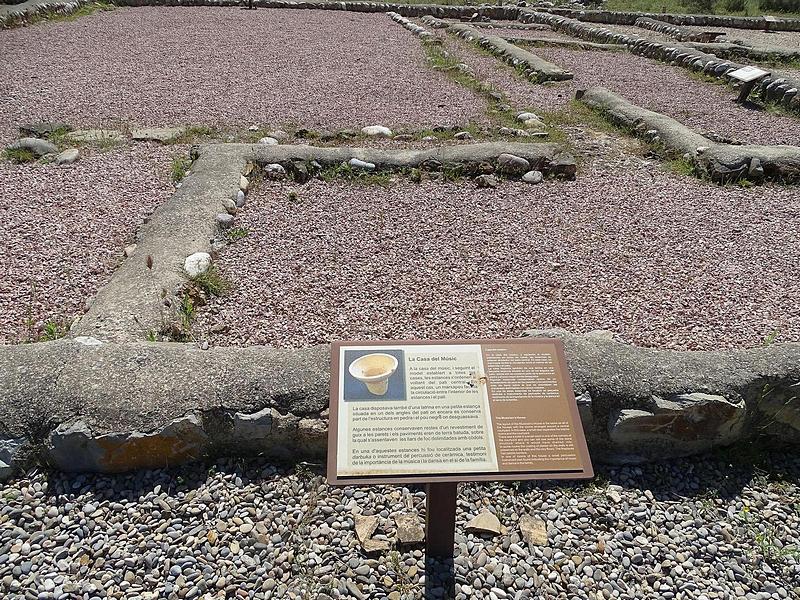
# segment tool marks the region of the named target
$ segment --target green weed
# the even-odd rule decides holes
[[[4,157],[13,163],[18,164],[28,163],[36,161],[36,155],[28,149],[6,149],[4,152]]]
[[[185,144],[194,143],[203,139],[214,138],[218,137],[220,132],[219,132],[218,128],[204,125],[190,125],[185,128],[181,134],[171,143],[178,144]]]
[[[249,235],[249,230],[245,228],[236,227],[229,230],[226,235],[228,241],[233,242],[237,241],[246,237]]]
[[[192,285],[209,295],[214,296],[224,296],[230,289],[230,283],[219,271],[216,266],[212,265],[204,273],[188,278]]]
[[[72,322],[66,318],[56,317],[45,322],[40,336],[39,341],[53,341],[65,337],[68,333]]]
[[[766,335],[762,343],[763,346],[769,346],[776,341],[780,334],[780,329],[775,328],[773,331]]]
[[[171,168],[171,178],[174,183],[178,183],[184,179],[191,164],[191,160],[184,156],[181,155],[173,157]]]
[[[694,163],[690,160],[683,157],[678,157],[666,161],[665,168],[669,171],[676,174],[684,176],[695,176],[698,174]]]
[[[320,171],[320,178],[324,181],[328,182],[337,179],[342,179],[366,185],[378,185],[384,187],[390,186],[392,174],[387,171],[366,171],[361,169],[357,169],[346,163],[342,164],[329,167]]]

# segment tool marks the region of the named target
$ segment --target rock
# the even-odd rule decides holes
[[[237,192],[237,196],[235,201],[235,205],[238,209],[239,208],[243,207],[246,201],[246,197],[244,192],[242,190],[238,190]]]
[[[364,551],[368,553],[387,552],[391,546],[389,542],[385,540],[373,539],[369,539],[362,543],[362,547]]]
[[[498,180],[492,175],[486,174],[477,176],[474,180],[479,188],[496,188],[498,185]]]
[[[126,246],[123,251],[123,254],[125,258],[130,258],[136,250],[137,246],[136,244],[133,244]]]
[[[20,133],[25,137],[38,137],[43,138],[60,131],[65,132],[71,130],[71,128],[68,124],[55,122],[43,122],[39,123],[30,123],[22,125],[19,128]]]
[[[27,138],[21,138],[8,146],[8,150],[25,150],[33,153],[36,157],[40,158],[45,155],[50,154],[57,153],[58,149],[55,145],[48,141],[42,139],[29,137]]]
[[[525,126],[530,129],[541,130],[546,129],[546,124],[537,118],[525,120],[524,123]]]
[[[290,137],[288,133],[282,130],[273,130],[275,131],[270,131],[265,134],[269,137],[279,141],[286,141],[290,139]]]
[[[495,535],[499,535],[503,532],[503,528],[499,520],[496,515],[487,510],[483,510],[465,525],[465,530],[469,532],[484,533],[490,533]]]
[[[397,134],[399,135],[394,135],[393,140],[398,141],[413,141],[414,137],[413,135],[409,134]]]
[[[543,173],[537,170],[533,170],[525,173],[522,178],[523,181],[530,184],[540,184],[543,180]]]
[[[218,226],[223,229],[228,228],[232,226],[234,222],[234,216],[226,213],[218,213],[216,216],[216,221]]]
[[[356,514],[354,517],[355,531],[358,538],[362,544],[371,538],[378,526],[378,518],[375,516],[365,516]]]
[[[392,133],[391,129],[380,125],[375,125],[371,126],[366,126],[361,129],[362,134],[369,136],[376,136],[391,137]]]
[[[744,400],[740,399],[733,400],[722,396],[703,393],[679,394],[668,399],[652,396],[649,410],[635,409],[619,409],[610,413],[608,430],[610,439],[619,450],[648,458],[659,456],[666,447],[671,455],[696,452],[735,441],[743,428],[746,412]]]
[[[462,131],[455,134],[454,138],[458,140],[472,140],[473,136],[467,131]]]
[[[425,538],[425,533],[422,524],[417,516],[413,514],[400,514],[395,516],[395,522],[397,527],[397,531],[396,535],[398,543],[405,544],[412,544],[421,543]]]
[[[25,438],[0,437],[0,481],[4,481],[13,475],[20,457],[20,452],[23,448],[26,442]]]
[[[534,119],[538,120],[540,118],[535,113],[529,112],[522,112],[517,115],[517,119],[521,122],[525,122]]]
[[[228,214],[233,215],[237,214],[237,205],[235,201],[225,197],[222,201],[223,206]]]
[[[205,252],[197,252],[186,257],[184,264],[184,271],[191,277],[196,277],[206,272],[211,267],[212,261],[210,254]]]
[[[254,124],[248,127],[249,131],[253,132],[258,131],[259,127],[256,125]]]
[[[239,186],[241,191],[246,192],[248,188],[249,184],[249,182],[247,178],[243,175],[241,175],[240,178],[239,182]]]
[[[506,175],[519,176],[530,170],[530,163],[526,159],[507,153],[503,153],[497,158],[498,171]]]
[[[54,161],[56,165],[64,165],[71,164],[77,161],[79,157],[79,150],[75,148],[71,148],[63,151],[57,155]]]
[[[355,158],[351,158],[347,164],[351,167],[355,169],[366,171],[374,171],[377,166],[373,163],[368,162]]]
[[[358,587],[356,583],[352,581],[348,580],[345,584],[348,592],[354,597],[358,600],[365,600],[366,597],[364,595]]]
[[[264,169],[265,174],[268,179],[275,180],[280,180],[286,178],[286,171],[284,167],[280,164],[276,163],[269,163]]]
[[[227,324],[223,323],[217,323],[212,326],[211,325],[210,332],[218,334],[225,333],[229,330],[229,326]]]
[[[259,145],[260,144],[267,145],[278,145],[279,141],[275,138],[270,136],[265,136],[258,140]]]
[[[759,158],[755,157],[751,159],[751,161],[748,170],[748,176],[753,179],[762,179],[764,176],[764,170],[761,162]]]
[[[155,141],[161,143],[171,143],[178,139],[183,133],[185,129],[176,127],[174,128],[148,128],[136,129],[132,131],[132,139],[136,141]]]
[[[529,515],[523,515],[520,519],[519,524],[521,533],[524,541],[530,545],[542,546],[546,546],[548,542],[547,529],[545,522],[538,518],[533,517]]]
[[[72,142],[85,143],[122,143],[125,139],[123,134],[116,130],[94,129],[88,129],[86,130],[77,130],[66,134],[65,139]]]
[[[46,442],[46,450],[50,459],[57,468],[71,472],[86,471],[119,472],[139,469],[158,468],[198,458],[206,450],[208,438],[203,428],[201,418],[193,413],[173,420],[153,431],[133,431],[103,434],[97,434],[82,420],[61,424],[50,434]]]

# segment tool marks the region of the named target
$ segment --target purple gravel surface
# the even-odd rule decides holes
[[[252,13],[233,8],[192,7],[147,7],[103,12],[71,22],[52,23],[0,32],[0,123],[4,124],[0,139],[21,122],[37,119],[55,119],[81,125],[100,125],[122,121],[142,125],[171,125],[184,123],[227,124],[301,124],[305,126],[422,125],[455,124],[481,119],[486,102],[427,66],[420,39],[382,14],[303,10],[263,10]]]
[[[87,300],[108,280],[121,259],[124,246],[133,242],[135,231],[151,211],[170,196],[175,189],[168,176],[171,157],[177,152],[186,153],[186,148],[139,145],[101,153],[85,154],[71,167],[48,165],[14,165],[0,161],[0,251],[0,343],[13,343],[27,339],[26,319],[30,318],[39,325],[50,319],[70,319],[83,312]]]
[[[471,182],[415,184],[402,180],[386,188],[314,181],[303,187],[271,182],[254,191],[238,223],[250,233],[220,254],[218,265],[235,284],[228,297],[214,300],[203,309],[197,324],[200,332],[220,323],[229,325],[229,333],[211,336],[212,344],[303,346],[339,339],[513,337],[526,328],[562,326],[574,331],[611,330],[625,340],[647,346],[695,349],[754,346],[778,328],[781,340],[800,340],[800,271],[796,270],[800,255],[795,233],[800,225],[800,197],[794,189],[770,186],[749,189],[715,186],[665,172],[661,167],[631,156],[614,168],[594,163],[574,182],[547,182],[538,186],[506,181],[496,190],[477,190]],[[300,195],[296,203],[287,198],[292,188]]]
[[[574,96],[576,90],[596,86],[603,86],[621,95],[637,105],[669,116],[702,133],[713,133],[726,138],[748,143],[797,145],[800,138],[800,119],[787,116],[744,108],[731,101],[735,93],[726,86],[694,80],[685,70],[624,52],[588,51],[557,48],[537,48],[533,50],[536,55],[573,72],[576,77],[569,81],[534,85],[519,77],[509,68],[493,58],[473,51],[458,40],[444,42],[463,61],[472,67],[478,77],[491,83],[506,93],[514,106],[548,111],[563,108]]]

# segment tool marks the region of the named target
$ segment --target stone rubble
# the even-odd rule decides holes
[[[0,595],[10,600],[45,599],[139,598],[150,600],[249,598],[264,600],[281,597],[399,599],[422,598],[427,583],[423,544],[394,544],[402,522],[412,513],[424,520],[426,498],[421,487],[382,486],[333,488],[313,468],[299,467],[293,472],[256,460],[228,461],[113,476],[34,473],[2,485],[0,509]],[[637,600],[644,598],[786,600],[800,596],[800,461],[793,455],[766,455],[758,472],[728,453],[669,464],[599,469],[595,481],[569,483],[463,484],[459,487],[454,565],[456,599],[545,598],[559,600],[610,598]],[[465,531],[466,523],[485,510],[508,530],[493,537]],[[368,538],[388,549],[366,553],[355,531],[362,517],[376,523]],[[427,598],[444,598],[442,565],[434,565]],[[539,538],[526,541],[527,523],[535,522]],[[551,531],[542,537],[542,525]]]

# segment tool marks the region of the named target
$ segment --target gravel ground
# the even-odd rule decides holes
[[[144,600],[190,598],[360,598],[401,600],[423,597],[425,564],[422,544],[367,557],[353,534],[355,514],[379,516],[378,535],[393,539],[396,515],[424,515],[424,493],[417,488],[383,486],[332,488],[311,468],[289,472],[258,460],[220,463],[116,476],[37,474],[3,485],[0,509],[0,589],[7,600],[40,599],[140,598]],[[599,469],[597,480],[560,487],[552,484],[464,484],[459,487],[455,558],[456,598],[521,599],[717,599],[778,600],[800,596],[800,460],[786,454],[758,470],[717,457],[687,459],[672,464]],[[496,513],[508,532],[495,537],[464,532],[465,523],[484,508]],[[549,532],[546,546],[529,545],[520,539],[518,520],[526,514],[543,520]],[[432,583],[427,598],[440,597]]]
[[[173,154],[186,152],[186,148],[138,145],[97,153],[85,152],[78,162],[68,168],[49,165],[14,165],[0,161],[0,257],[3,257],[0,284],[0,343],[14,343],[30,337],[25,323],[31,317],[37,330],[45,321],[70,319],[85,310],[85,302],[108,280],[121,259],[123,247],[133,241],[135,232],[145,216],[170,196],[174,188],[169,178],[169,167]]]
[[[33,119],[56,119],[82,125],[102,125],[121,121],[139,124],[221,123],[234,124],[285,124],[295,122],[309,127],[384,124],[426,125],[463,123],[470,119],[480,120],[485,108],[484,101],[427,67],[420,40],[382,14],[362,14],[333,11],[262,10],[252,13],[233,8],[193,7],[147,7],[99,13],[73,22],[52,23],[0,32],[0,77],[4,93],[0,95],[0,122],[5,124],[0,139],[19,123]]]
[[[783,341],[800,340],[800,308],[794,300],[800,293],[800,252],[795,233],[800,225],[800,197],[792,187],[720,187],[666,172],[659,163],[622,155],[585,164],[576,182],[550,182],[537,186],[508,181],[496,190],[476,190],[471,182],[414,184],[402,179],[386,188],[352,183],[314,181],[304,186],[269,181],[253,192],[237,223],[249,234],[221,253],[217,264],[235,284],[228,297],[214,300],[201,311],[196,329],[204,335],[215,323],[229,326],[227,334],[211,334],[211,344],[305,346],[337,339],[514,337],[526,328],[560,326],[574,331],[611,330],[625,340],[645,346],[696,349],[755,346],[777,328]],[[603,137],[586,146],[588,155],[615,155],[619,139]]]
[[[733,102],[735,92],[726,86],[701,82],[691,77],[685,70],[624,52],[588,51],[554,48],[537,48],[531,50],[537,55],[573,72],[576,77],[571,81],[534,85],[524,80],[494,58],[475,52],[459,40],[445,39],[446,46],[474,70],[479,78],[488,81],[507,94],[511,102],[519,108],[548,111],[563,108],[574,96],[576,90],[596,86],[603,86],[623,96],[635,104],[670,116],[702,133],[712,133],[725,138],[749,143],[797,145],[800,135],[800,119],[741,107]]]

